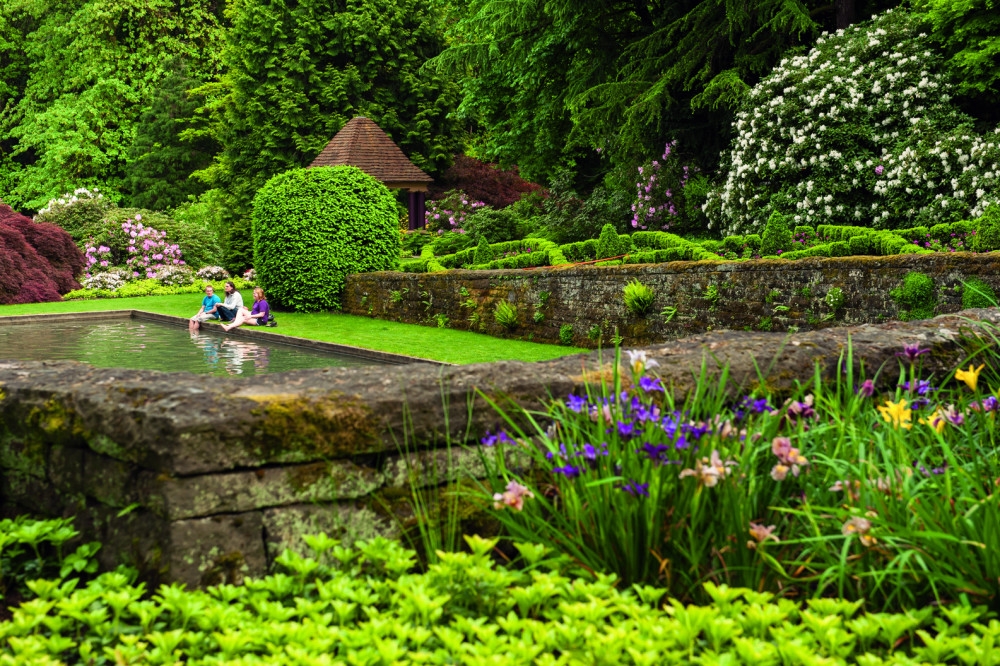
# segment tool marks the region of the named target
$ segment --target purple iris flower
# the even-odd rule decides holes
[[[918,343],[913,345],[904,345],[904,352],[897,352],[896,355],[904,357],[911,363],[915,362],[918,357],[923,354],[930,353],[931,349],[920,349]]]
[[[650,484],[646,483],[641,484],[631,479],[619,487],[618,488],[636,497],[642,496],[643,497],[648,497],[649,495],[648,489]]]
[[[658,378],[651,378],[646,376],[640,377],[639,383],[642,390],[648,393],[654,391],[660,391],[665,393],[665,389],[662,384],[661,380]]]
[[[557,454],[550,451],[546,452],[545,456],[547,460],[551,460],[558,455],[563,458],[567,458],[570,457],[564,444],[559,444],[559,453]]]
[[[911,388],[911,381],[904,382],[904,389],[908,391],[915,390],[917,395],[924,396],[938,390],[937,388],[932,386],[929,380],[918,380]]]
[[[875,387],[873,381],[870,379],[866,379],[862,384],[855,392],[863,397],[869,398],[872,397],[875,391]]]
[[[577,455],[582,457],[589,461],[596,461],[598,456],[608,456],[609,454],[606,444],[602,443],[603,448],[598,448],[593,445],[588,443],[583,446],[581,451]]]
[[[574,394],[569,394],[566,406],[572,411],[576,413],[580,413],[587,407],[587,400],[583,397],[579,397]]]
[[[687,435],[691,436],[692,439],[697,440],[706,434],[712,432],[708,424],[697,425],[683,424],[682,427],[682,431]]]
[[[617,421],[617,429],[620,437],[626,440],[632,439],[640,434],[637,430],[634,423],[630,421]]]
[[[562,467],[556,467],[551,470],[555,474],[563,474],[568,479],[576,478],[581,474],[582,468],[568,464]]]

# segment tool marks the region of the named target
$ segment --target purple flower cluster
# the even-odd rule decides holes
[[[442,199],[428,201],[425,212],[425,226],[430,230],[436,231],[440,234],[446,231],[455,231],[459,233],[465,233],[463,226],[469,216],[487,204],[481,201],[474,201],[463,192],[456,190],[446,194]]]
[[[658,225],[664,230],[669,229],[673,219],[679,215],[679,204],[674,201],[675,189],[684,187],[697,168],[683,166],[678,174],[674,165],[676,158],[670,156],[678,143],[674,141],[666,144],[661,158],[663,162],[656,160],[638,168],[638,179],[636,183],[636,198],[631,207],[633,214],[631,225],[634,229],[645,230],[654,225]]]

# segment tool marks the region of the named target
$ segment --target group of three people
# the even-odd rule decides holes
[[[226,322],[221,327],[227,332],[245,323],[262,326],[275,324],[263,291],[260,287],[254,288],[253,293],[254,301],[253,308],[249,309],[244,306],[242,296],[236,289],[233,281],[226,281],[224,287],[226,296],[223,302],[214,292],[213,285],[206,285],[201,308],[189,321],[189,329],[196,332],[202,322],[212,320],[219,320]]]

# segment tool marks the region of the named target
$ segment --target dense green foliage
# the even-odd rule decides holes
[[[167,65],[170,72],[157,88],[151,106],[140,118],[129,156],[127,189],[131,193],[130,202],[133,207],[161,210],[172,208],[201,193],[205,188],[204,183],[189,177],[193,172],[210,166],[216,147],[209,137],[201,136],[194,141],[182,140],[182,133],[188,130],[199,106],[199,101],[186,93],[199,85],[199,81],[190,76],[184,63],[178,59]]]
[[[988,284],[977,278],[971,278],[964,283],[962,294],[962,304],[963,308],[979,308],[996,307],[998,303],[996,292]]]
[[[816,0],[773,0],[735,5],[724,0],[694,0],[690,2],[545,2],[538,0],[514,4],[500,0],[474,0],[465,7],[451,28],[452,44],[434,63],[467,79],[461,115],[484,124],[489,130],[480,147],[488,156],[519,165],[528,179],[550,179],[561,166],[572,166],[589,179],[608,168],[594,148],[605,150],[612,163],[639,163],[670,137],[699,148],[705,161],[712,162],[722,147],[728,128],[729,114],[753,83],[773,66],[790,47],[810,42],[822,27],[834,28],[833,6]],[[856,2],[859,18],[894,2]]]
[[[399,256],[400,246],[394,199],[385,186],[355,167],[342,166],[291,170],[271,178],[253,200],[253,241],[255,270],[275,303],[300,312],[338,308],[345,275],[351,273],[384,270],[394,267]]]
[[[582,572],[544,545],[519,544],[510,567],[496,564],[497,541],[466,536],[469,553],[440,553],[438,562],[420,572],[415,552],[381,538],[346,546],[323,534],[303,536],[308,555],[286,550],[275,559],[275,573],[237,586],[226,584],[195,591],[168,584],[151,591],[128,569],[82,577],[74,569],[93,560],[85,551],[64,559],[47,552],[41,560],[46,576],[27,583],[29,600],[13,608],[11,619],[0,623],[0,660],[18,664],[236,663],[353,664],[454,664],[458,654],[465,663],[534,663],[681,664],[710,658],[713,663],[845,664],[976,663],[961,658],[978,654],[986,657],[1000,638],[1000,625],[984,607],[920,608],[900,614],[862,612],[861,604],[833,599],[798,602],[751,590],[706,584],[709,606],[686,606],[653,587],[621,588],[615,577]],[[35,541],[24,533],[74,532],[62,523],[21,520],[10,534],[15,556],[4,551],[0,564],[23,573],[17,555]]]
[[[703,367],[695,388],[677,394],[658,376],[657,363],[642,349],[615,355],[620,374],[553,401],[529,422],[512,402],[502,421],[507,431],[483,442],[497,446],[491,458],[499,477],[482,495],[496,497],[495,512],[515,541],[549,544],[594,571],[613,572],[625,583],[665,586],[675,599],[709,602],[700,585],[707,582],[809,598],[831,595],[864,602],[871,609],[913,610],[933,600],[949,604],[965,593],[996,608],[1000,595],[1000,583],[992,573],[1000,564],[1000,533],[993,527],[1000,516],[994,483],[1000,471],[996,456],[997,375],[984,369],[997,363],[995,347],[983,357],[980,336],[994,344],[1000,330],[983,324],[964,342],[974,365],[933,375],[920,369],[923,363],[943,367],[932,350],[906,345],[896,368],[867,369],[847,348],[836,362],[841,371],[828,380],[820,366],[791,393],[745,392],[744,379]],[[534,463],[507,464],[514,447]],[[886,372],[898,373],[898,380],[886,381]]]
[[[207,175],[228,194],[224,212],[228,228],[226,268],[237,273],[249,268],[249,248],[240,243],[249,236],[249,205],[255,194],[270,177],[293,168],[307,166],[348,120],[361,114],[375,121],[416,165],[433,173],[445,167],[458,147],[456,127],[450,114],[457,102],[458,87],[443,76],[417,70],[442,47],[435,14],[419,0],[354,0],[289,2],[266,0],[247,0],[236,6],[223,57],[227,70],[223,81],[226,91],[217,128],[223,149],[216,165]]]
[[[927,319],[934,316],[934,310],[937,300],[934,282],[930,277],[925,274],[917,272],[911,272],[905,275],[901,286],[891,291],[890,295],[904,310],[902,317],[904,320],[915,319]]]
[[[994,0],[918,0],[913,4],[923,20],[931,26],[931,39],[943,49],[958,93],[979,105],[988,107],[1000,103],[1000,5]],[[993,115],[996,120],[998,114],[994,106]]]
[[[642,316],[646,314],[651,310],[655,300],[655,293],[652,288],[634,279],[625,286],[623,295],[625,304],[629,311],[638,316]]]
[[[976,251],[983,252],[990,252],[1000,250],[1000,202],[988,208],[979,222],[979,226],[974,245]]]
[[[11,36],[0,41],[0,61],[15,74],[4,82],[10,93],[1,97],[5,108],[0,116],[0,133],[9,150],[25,166],[14,174],[17,185],[0,196],[19,207],[39,209],[50,199],[80,186],[99,186],[113,199],[127,189],[126,164],[135,136],[138,112],[150,103],[157,87],[167,74],[166,66],[171,56],[183,57],[198,76],[215,74],[222,33],[217,3],[195,1],[181,3],[174,0],[90,0],[83,2],[12,0],[5,2],[0,32]]]
[[[475,251],[474,260],[474,264],[486,264],[495,259],[495,254],[489,245],[488,240],[484,237],[480,239]]]

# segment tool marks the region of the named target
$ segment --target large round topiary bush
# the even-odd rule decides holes
[[[273,177],[260,189],[253,201],[252,228],[255,269],[270,298],[282,306],[302,311],[338,308],[345,275],[352,273],[392,269],[399,257],[400,238],[394,198],[383,184],[355,167],[337,166],[290,170]]]

